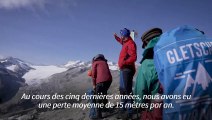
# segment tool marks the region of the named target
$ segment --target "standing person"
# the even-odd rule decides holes
[[[137,50],[135,42],[134,42],[130,36],[130,30],[129,30],[126,28],[124,28],[124,29],[120,31],[121,37],[118,37],[118,36],[115,32],[114,36],[117,41],[122,45],[122,48],[119,57],[118,66],[119,64],[120,74],[120,85],[119,89],[120,91],[120,95],[128,95],[132,94],[132,89],[133,77],[135,73],[135,62],[137,59]],[[123,115],[126,109],[127,109],[127,116],[129,120],[131,118],[133,113],[132,112],[132,108],[128,108],[122,107],[124,108],[121,108],[118,114],[117,118],[121,118]],[[134,101],[131,99],[121,99],[121,101],[123,104],[124,107],[126,103],[131,103]]]
[[[107,61],[104,56],[105,55],[99,54],[97,55],[93,58],[92,65],[92,72],[90,71],[89,70],[88,75],[91,75],[93,79],[93,87],[95,91],[96,94],[99,95],[107,95],[107,92],[112,82],[112,76],[110,72],[109,65],[108,67]],[[102,108],[97,108],[97,115],[95,119],[101,119],[102,117],[102,112],[104,112],[105,108],[101,109]],[[103,103],[104,105],[107,104],[108,100],[105,98],[103,99],[98,99],[97,98],[96,103]]]
[[[143,99],[143,96],[146,95],[156,95],[157,93],[162,94],[162,88],[160,88],[160,84],[159,82],[157,73],[155,67],[153,57],[154,53],[154,49],[153,51],[155,45],[158,41],[159,40],[159,36],[162,34],[162,30],[159,28],[153,28],[143,34],[141,38],[143,43],[142,48],[144,49],[143,56],[143,57],[140,63],[141,65],[138,70],[136,81],[134,94],[139,96],[142,99],[138,100],[137,98],[136,102],[139,103],[148,103],[157,102],[155,101],[147,100]],[[156,120],[162,120],[162,108],[156,109],[151,110],[147,108],[141,112],[141,119]]]

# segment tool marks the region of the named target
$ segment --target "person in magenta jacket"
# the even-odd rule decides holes
[[[93,87],[97,95],[99,94],[99,95],[103,94],[101,95],[107,95],[107,92],[112,82],[112,77],[109,67],[107,63],[107,61],[104,56],[105,55],[99,54],[95,56],[92,61],[92,71],[91,75],[93,79]],[[102,108],[104,109],[97,109],[97,118],[102,118],[102,112],[105,112],[106,108]],[[99,100],[97,98],[96,103],[103,103],[105,105],[108,101],[107,99]]]
[[[124,29],[120,31],[121,37],[118,37],[118,36],[115,32],[114,36],[117,41],[122,45],[122,48],[119,57],[118,63],[120,70],[120,84],[119,88],[120,92],[120,95],[128,95],[132,94],[132,89],[133,77],[135,73],[136,69],[135,67],[135,63],[137,59],[137,50],[135,42],[134,42],[130,36],[130,30],[129,30],[126,28],[124,28]],[[133,112],[132,108],[126,108],[124,107],[119,110],[119,112],[117,118],[119,119],[123,117],[124,112],[127,110],[127,119],[131,119],[132,117]],[[133,103],[133,100],[131,99],[121,99],[121,102],[123,103],[123,107],[126,103]]]

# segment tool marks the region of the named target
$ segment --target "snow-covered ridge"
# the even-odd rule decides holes
[[[66,64],[64,66],[68,68],[77,67],[91,67],[92,63],[90,62],[85,62],[78,60],[76,61],[70,61]],[[110,71],[111,70],[118,70],[118,64],[114,62],[108,61],[107,63],[108,63]]]
[[[73,67],[85,66],[86,64],[87,63],[79,60],[75,60],[77,61],[70,61],[66,64],[64,66],[68,68]]]
[[[21,76],[27,72],[31,69],[33,69],[29,66],[31,66],[31,64],[27,62],[21,60],[17,58],[9,57],[5,57],[7,58],[0,59],[0,65],[7,69],[17,73]]]
[[[18,73],[18,74],[21,73],[20,75],[25,79],[27,84],[31,85],[35,83],[41,83],[42,81],[43,80],[53,75],[54,74],[64,72],[71,68],[80,68],[91,67],[92,63],[90,62],[85,62],[78,60],[74,61],[70,61],[63,65],[58,66],[56,65],[34,65],[19,59],[18,58],[8,57],[9,58],[0,59],[0,65],[11,71]],[[112,62],[108,62],[109,68],[112,70],[118,70],[118,66],[116,63]]]

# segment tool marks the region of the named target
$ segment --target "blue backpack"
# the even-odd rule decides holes
[[[155,65],[160,81],[163,86],[164,90],[164,95],[167,95],[169,98],[164,99],[165,108],[163,110],[163,119],[166,120],[212,120],[212,39],[206,38],[203,32],[199,30],[189,26],[182,26],[162,34],[158,42],[154,48],[154,61]],[[169,106],[169,108],[165,107]]]
[[[90,109],[89,118],[91,118],[91,119],[96,117],[97,113],[96,108],[92,107]],[[95,93],[93,89],[90,89],[87,91],[87,95],[91,96],[89,95],[95,95]],[[89,99],[89,103],[95,103],[95,99]]]

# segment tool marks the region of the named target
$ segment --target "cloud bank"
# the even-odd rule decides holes
[[[37,6],[41,7],[45,5],[46,4],[46,0],[0,0],[0,8],[9,9],[23,8]]]

